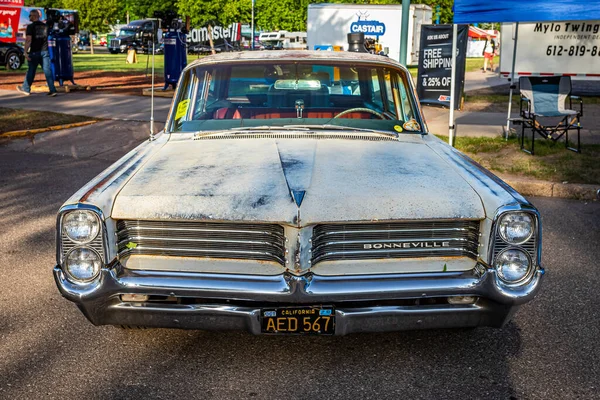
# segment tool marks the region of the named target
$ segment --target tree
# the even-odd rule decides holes
[[[80,29],[89,31],[90,35],[91,51],[93,55],[92,33],[105,32],[109,30],[110,25],[115,23],[117,15],[117,0],[63,0],[63,5],[65,8],[77,10],[79,13]]]
[[[166,12],[167,11],[177,11],[177,0],[162,0],[158,1],[148,0],[121,0],[118,4],[118,19],[121,21],[126,21],[126,15],[129,13],[130,20],[152,18],[156,11]]]
[[[250,22],[251,16],[251,0],[218,0],[208,1],[186,0],[178,0],[177,4],[180,15],[190,17],[192,26],[197,26],[204,25],[209,22],[227,25],[233,22]]]
[[[455,0],[418,0],[418,3],[423,4],[429,5],[432,9],[432,18],[435,23],[436,17],[436,7],[440,5],[440,24],[451,24],[453,20],[453,13],[452,8]],[[412,3],[416,4],[417,2]]]

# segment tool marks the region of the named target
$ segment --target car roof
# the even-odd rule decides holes
[[[251,63],[263,61],[278,61],[287,62],[292,61],[319,62],[343,61],[344,62],[361,62],[367,64],[371,63],[382,64],[403,69],[407,72],[406,68],[394,60],[387,57],[368,53],[348,52],[324,51],[298,50],[259,50],[255,51],[229,52],[214,55],[210,55],[190,63],[186,69],[209,64],[219,64],[231,62],[233,63],[246,62]]]

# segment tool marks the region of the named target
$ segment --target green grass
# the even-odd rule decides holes
[[[121,72],[145,72],[147,66],[151,69],[152,61],[152,57],[144,54],[137,54],[137,64],[126,64],[127,54],[117,54],[73,54],[73,66],[75,72],[97,70]],[[161,55],[156,55],[154,61],[156,70],[162,71],[164,64],[164,57]]]
[[[467,58],[466,61],[465,71],[468,72],[478,71],[483,67],[484,63],[484,59],[483,57],[480,57],[476,58]],[[499,56],[495,56],[494,59],[494,66],[497,67],[499,66]],[[488,66],[490,65],[488,61]]]
[[[4,108],[0,108],[0,138],[3,133],[12,131],[36,129],[87,121],[94,120],[94,118],[62,114],[57,113],[15,109]]]
[[[479,58],[467,58],[466,61],[465,71],[468,72],[479,71],[483,66],[484,61],[483,57]],[[418,66],[411,66],[407,68],[413,77],[418,77]],[[499,67],[499,55],[494,58],[494,65]]]
[[[146,71],[147,61],[149,70],[152,64],[152,56],[148,60],[148,55],[144,54],[137,54],[137,64],[126,64],[127,54],[118,54],[102,53],[92,55],[79,53],[73,55],[73,64],[74,72],[93,71],[124,72],[138,73]],[[6,70],[5,68],[0,68],[0,74],[12,74],[17,73],[25,75],[27,68],[27,60],[19,71]],[[162,71],[164,67],[164,59],[163,55],[155,55],[155,70]],[[187,57],[190,62],[194,60],[196,56]],[[38,68],[39,73],[42,68]]]
[[[536,138],[535,145],[535,155],[532,156],[520,150],[520,139],[511,137],[507,142],[504,138],[470,137],[456,137],[455,148],[467,154],[476,161],[495,172],[528,177],[549,181],[560,182],[595,184],[600,184],[600,145],[582,145],[582,153],[578,154],[565,149],[564,140],[557,142]],[[530,140],[526,138],[525,145],[526,150],[530,148]],[[448,136],[435,135],[441,139],[447,142]]]

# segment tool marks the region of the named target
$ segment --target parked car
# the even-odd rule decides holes
[[[8,70],[16,70],[20,69],[23,64],[25,59],[24,54],[23,48],[13,43],[8,43],[0,42],[0,65],[4,66]]]
[[[190,64],[183,70],[164,131],[138,146],[79,190],[59,210],[57,221],[57,263],[53,274],[62,296],[76,303],[92,324],[202,329],[241,329],[256,334],[335,334],[427,328],[503,326],[520,306],[534,297],[545,273],[541,265],[541,219],[535,207],[504,182],[430,133],[421,113],[408,69],[387,57],[351,52],[280,51],[275,58],[270,50],[207,56]]]

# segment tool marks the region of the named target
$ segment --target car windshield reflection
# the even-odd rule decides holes
[[[195,132],[211,130],[224,130],[247,126],[326,125],[402,133],[421,132],[421,126],[405,71],[387,66],[342,62],[331,64],[298,61],[294,62],[243,64],[220,64],[216,66],[199,66],[187,70],[182,82],[173,120],[172,132]]]

